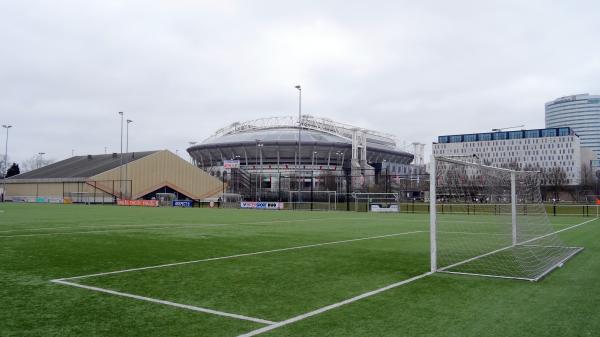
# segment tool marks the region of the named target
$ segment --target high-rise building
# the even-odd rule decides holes
[[[579,136],[571,129],[565,126],[564,128],[555,128],[509,131],[463,134],[438,136],[438,143],[433,143],[432,153],[437,156],[456,157],[469,157],[476,156],[484,164],[493,166],[527,170],[539,170],[546,173],[551,172],[555,169],[560,169],[564,174],[563,182],[567,185],[577,185],[581,183],[583,158],[587,157],[581,148]],[[550,184],[547,178],[542,178],[542,184],[546,185]]]
[[[571,127],[580,138],[581,146],[592,149],[596,155],[596,159],[600,159],[600,95],[579,94],[579,95],[566,96],[558,98],[545,104],[545,123],[547,128]],[[593,166],[599,166],[596,160]]]

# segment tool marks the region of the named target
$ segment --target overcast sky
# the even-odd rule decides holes
[[[485,131],[493,128],[525,124],[527,128],[544,128],[544,103],[557,97],[579,93],[600,93],[600,1],[281,1],[209,1],[187,0],[155,1],[58,1],[0,0],[0,124],[10,124],[9,157],[18,162],[41,152],[57,160],[70,156],[73,149],[77,155],[119,151],[119,110],[135,121],[130,128],[130,150],[169,149],[184,154],[189,141],[200,141],[230,122],[273,116],[297,114],[297,83],[303,86],[303,112],[395,134],[407,142],[419,141],[430,145],[437,135]],[[3,154],[5,132],[2,128],[0,136]]]

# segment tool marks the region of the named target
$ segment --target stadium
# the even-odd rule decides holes
[[[187,149],[197,166],[228,183],[228,192],[251,195],[264,200],[282,200],[282,194],[294,189],[311,190],[335,190],[340,192],[356,191],[368,189],[368,185],[376,184],[382,181],[381,176],[390,177],[390,182],[401,177],[418,175],[423,169],[423,144],[413,143],[411,151],[400,148],[394,135],[341,123],[329,119],[303,115],[301,120],[292,116],[264,118],[242,122],[235,122],[219,130],[199,144],[195,144]],[[325,176],[337,181],[326,186]]]

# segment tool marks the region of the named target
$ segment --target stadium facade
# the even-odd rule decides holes
[[[324,118],[320,118],[304,115],[300,121],[294,117],[273,117],[233,123],[228,126],[218,130],[211,136],[199,144],[191,146],[187,150],[197,166],[214,175],[226,180],[228,174],[233,174],[232,167],[243,174],[260,175],[266,181],[262,188],[293,189],[289,184],[283,187],[277,180],[282,175],[313,177],[325,174],[338,176],[367,177],[376,177],[383,174],[408,176],[418,174],[423,171],[423,144],[413,143],[413,151],[400,149],[393,135],[337,122]]]
[[[545,103],[545,123],[547,128],[564,127],[570,127],[579,135],[582,146],[592,149],[598,159],[600,154],[600,95],[579,94],[575,95],[561,97],[549,102]],[[599,166],[597,161],[594,161],[594,166]]]

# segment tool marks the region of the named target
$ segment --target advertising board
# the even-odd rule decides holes
[[[123,206],[134,206],[153,207],[158,207],[158,200],[134,200],[118,199],[116,204]]]
[[[193,207],[193,201],[191,200],[173,200],[173,207]]]
[[[282,202],[247,202],[243,201],[239,204],[241,208],[252,209],[283,209],[284,207],[284,203]]]

